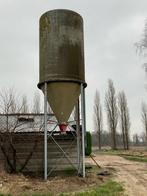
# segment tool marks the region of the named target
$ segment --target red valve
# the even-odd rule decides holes
[[[59,127],[61,132],[65,132],[67,127],[67,124],[59,124]]]

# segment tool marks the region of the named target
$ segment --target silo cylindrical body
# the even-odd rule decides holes
[[[59,123],[67,122],[67,121],[78,98],[80,93],[80,84],[83,83],[85,84],[84,56],[83,26],[83,22],[82,17],[78,14],[72,11],[68,10],[51,10],[42,15],[40,19],[40,75],[38,87],[43,90],[45,81],[47,84],[47,95],[48,101]]]

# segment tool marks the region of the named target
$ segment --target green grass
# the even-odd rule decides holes
[[[112,181],[110,181],[105,184],[96,189],[96,191],[97,195],[108,196],[116,196],[123,195],[123,188],[119,183]]]
[[[128,160],[132,161],[143,162],[147,162],[147,156],[139,155],[127,154],[127,151],[125,155],[125,151],[123,150],[108,150],[104,151],[101,151],[96,154],[103,155],[115,155],[120,156]]]
[[[141,156],[125,155],[119,155],[122,157],[128,160],[140,162],[147,162],[147,157]]]
[[[45,194],[34,193],[34,194],[29,195],[31,194],[23,194],[19,196],[55,196],[55,195],[51,193]]]
[[[78,196],[121,196],[125,195],[123,193],[123,189],[121,185],[116,182],[112,181],[109,181],[104,184],[96,188],[89,191],[79,193],[69,194],[61,194],[58,196],[71,196],[69,195]]]

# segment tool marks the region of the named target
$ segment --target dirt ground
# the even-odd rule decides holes
[[[97,174],[97,168],[94,167],[96,171],[94,171],[88,170],[87,176],[85,179],[81,177],[76,176],[75,174],[73,175],[68,176],[69,174],[63,177],[59,176],[54,177],[50,177],[47,182],[44,182],[42,178],[33,178],[29,176],[11,174],[6,173],[1,167],[0,171],[0,193],[3,194],[7,194],[9,193],[14,196],[19,196],[22,194],[32,195],[34,193],[46,194],[50,192],[54,193],[56,195],[57,193],[70,192],[77,192],[87,190],[98,185],[103,183],[108,177],[95,175]]]
[[[114,172],[114,179],[118,182],[119,182],[124,186],[125,192],[128,196],[147,196],[147,163],[138,162],[132,161],[127,160],[121,157],[112,155],[97,155],[93,158],[103,167],[112,168],[117,172]],[[91,163],[93,162],[89,159],[88,158],[87,162]]]

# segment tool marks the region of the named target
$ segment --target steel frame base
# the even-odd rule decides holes
[[[56,167],[56,164],[49,172],[48,169],[48,161],[47,144],[48,138],[51,138],[53,141],[58,147],[62,153],[62,155],[58,160],[62,159],[65,156],[68,161],[78,173],[78,175],[80,175],[83,177],[85,177],[85,148],[86,130],[86,125],[85,106],[85,89],[83,84],[81,84],[81,105],[80,103],[81,109],[81,123],[82,127],[81,138],[80,137],[80,118],[79,99],[76,105],[76,121],[75,119],[76,125],[76,138],[75,138],[77,141],[77,168],[72,162],[67,154],[67,149],[65,152],[62,148],[54,138],[53,135],[52,135],[55,129],[58,125],[58,123],[56,123],[54,128],[50,131],[52,132],[48,132],[47,127],[47,83],[44,83],[44,180],[46,181],[48,177]],[[72,146],[72,143],[71,144]]]

